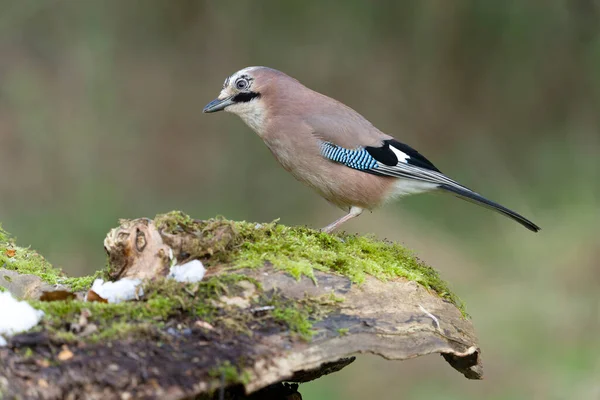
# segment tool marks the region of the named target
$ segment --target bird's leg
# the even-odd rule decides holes
[[[326,233],[331,233],[344,223],[349,220],[360,215],[363,211],[363,209],[358,207],[350,207],[349,213],[330,224],[325,227],[320,230]]]

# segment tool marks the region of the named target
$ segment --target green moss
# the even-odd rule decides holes
[[[81,291],[90,288],[94,280],[102,276],[102,272],[99,271],[92,275],[81,277],[66,277],[60,269],[55,268],[42,256],[34,250],[24,247],[17,246],[6,231],[2,230],[0,225],[0,267],[18,272],[24,274],[30,274],[38,276],[44,281],[50,284],[62,284],[67,286],[74,291]]]
[[[7,242],[9,236],[7,232],[5,231],[4,230],[1,224],[0,225],[0,244],[4,242]]]
[[[273,310],[272,314],[275,319],[288,325],[291,330],[299,335],[306,340],[310,340],[314,332],[312,329],[312,324],[309,319],[309,315],[305,310],[294,307],[283,307],[281,308],[277,308]]]
[[[146,323],[151,323],[155,326],[159,325],[161,320],[187,315],[196,317],[201,316],[207,320],[213,320],[219,309],[209,300],[219,296],[226,292],[228,283],[237,281],[237,277],[228,276],[222,280],[216,277],[209,279],[201,284],[184,284],[169,280],[158,280],[144,284],[145,295],[142,301],[125,302],[116,304],[111,304],[98,302],[60,301],[49,302],[35,301],[30,302],[33,306],[44,311],[46,315],[44,319],[47,328],[54,330],[60,330],[65,323],[77,321],[85,309],[90,313],[89,322],[94,323],[98,326],[98,333],[89,337],[92,341],[100,338],[125,336]]]
[[[231,384],[246,384],[250,382],[250,374],[246,371],[240,371],[236,366],[232,365],[229,361],[225,361],[218,367],[213,369],[208,373],[211,377],[219,379],[223,379],[226,383]]]
[[[70,287],[74,291],[81,291],[88,290],[92,285],[95,279],[103,278],[103,271],[98,271],[94,274],[89,276],[79,277],[73,277],[59,278],[59,282]]]
[[[150,322],[139,322],[133,323],[129,321],[119,321],[112,324],[108,327],[99,331],[91,336],[89,340],[91,342],[100,342],[106,340],[113,340],[117,338],[125,338],[149,336],[153,334],[155,328],[161,325],[156,323],[156,321]]]
[[[185,258],[180,258],[178,261],[210,257],[206,261],[208,266],[216,264],[226,263],[230,261],[236,244],[236,240],[239,236],[236,231],[234,222],[219,218],[203,221],[199,220],[195,220],[177,210],[166,214],[157,215],[154,221],[159,231],[163,233],[163,239],[167,245],[179,248],[179,254],[186,254]],[[181,234],[192,234],[186,236],[185,240],[179,241],[176,237]]]
[[[163,279],[145,283],[143,288],[145,294],[142,300],[115,304],[95,302],[69,301],[56,301],[52,302],[30,301],[33,306],[45,312],[43,327],[60,340],[68,342],[81,340],[92,342],[108,339],[139,337],[148,336],[163,326],[163,321],[174,319],[186,324],[200,319],[213,325],[223,327],[226,331],[252,335],[253,329],[260,329],[260,323],[270,323],[283,326],[294,334],[309,340],[312,325],[311,320],[318,315],[317,308],[327,303],[320,299],[308,299],[298,302],[286,299],[277,293],[267,296],[263,294],[259,284],[250,278],[235,273],[212,277],[202,282],[194,284],[185,284]],[[218,302],[221,296],[239,296],[244,289],[236,284],[242,280],[251,281],[257,288],[256,307],[272,305],[276,308],[259,323],[252,313],[245,310],[226,306]],[[64,329],[77,323],[84,312],[89,315],[88,323],[95,324],[98,330],[83,338]]]
[[[400,277],[416,282],[433,291],[454,304],[464,313],[464,306],[460,299],[452,293],[447,283],[443,281],[437,271],[420,261],[408,250],[399,244],[376,240],[372,237],[343,234],[331,235],[303,227],[288,227],[273,223],[260,225],[242,222],[235,225],[242,238],[236,254],[232,256],[233,264],[238,267],[254,268],[263,266],[267,262],[272,263],[275,268],[284,270],[298,279],[304,275],[314,280],[314,270],[339,273],[349,278],[356,283],[362,283],[368,274],[384,281],[385,280]]]
[[[0,241],[0,266],[7,269],[17,271],[24,274],[32,274],[38,276],[50,284],[57,284],[64,276],[60,270],[52,267],[50,263],[37,252],[29,248],[25,248],[17,246],[5,235],[3,240]]]
[[[349,330],[348,328],[340,328],[338,329],[338,333],[340,336],[344,336],[348,334]]]
[[[43,322],[44,327],[64,341],[77,340],[77,336],[68,331],[64,331],[64,327],[78,322],[82,312],[90,313],[89,322],[97,326],[98,330],[86,339],[93,342],[101,338],[114,337],[122,337],[131,333],[132,329],[153,319],[155,314],[159,318],[160,313],[154,314],[151,305],[145,302],[138,302],[110,304],[95,302],[89,303],[78,301],[58,301],[50,302],[30,301],[35,308],[45,311]],[[137,321],[135,324],[129,322]]]
[[[165,214],[160,214],[155,217],[154,221],[156,226],[169,233],[186,232],[192,232],[197,230],[197,221],[194,221],[191,217],[184,213],[180,211],[172,211]]]

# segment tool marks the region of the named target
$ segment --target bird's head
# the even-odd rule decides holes
[[[217,98],[205,106],[203,110],[204,113],[211,113],[224,110],[238,115],[252,128],[259,133],[264,125],[264,120],[266,117],[269,101],[278,92],[277,88],[286,82],[291,81],[298,82],[281,72],[267,67],[248,67],[236,72],[226,78],[221,91]]]

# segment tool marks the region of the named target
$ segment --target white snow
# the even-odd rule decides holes
[[[176,265],[171,268],[168,277],[175,280],[179,282],[184,282],[191,283],[198,282],[202,280],[205,274],[206,270],[201,261],[197,260],[193,260],[182,265]]]
[[[91,290],[110,303],[119,303],[125,301],[136,299],[144,295],[141,287],[138,286],[143,282],[139,279],[134,279],[124,278],[114,282],[105,282],[101,279],[96,279],[93,284]]]
[[[136,299],[144,295],[141,286],[142,280],[135,279],[124,278],[114,282],[105,282],[101,279],[96,279],[92,285],[91,290],[110,303],[118,303],[125,301]],[[194,260],[182,265],[175,265],[171,267],[168,278],[181,282],[192,283],[201,281],[205,274],[206,270],[200,260]]]
[[[7,336],[24,331],[28,330],[37,325],[44,314],[42,311],[34,308],[26,302],[17,300],[8,292],[0,292],[0,335]],[[6,345],[6,340],[0,336],[0,346]]]

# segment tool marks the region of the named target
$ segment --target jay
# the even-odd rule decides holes
[[[265,67],[249,67],[236,72],[225,80],[219,96],[205,107],[203,112],[210,113],[222,110],[236,114],[262,139],[279,163],[297,179],[315,190],[326,200],[344,210],[347,214],[325,227],[322,231],[331,232],[347,221],[361,214],[365,209],[371,210],[398,196],[434,191],[446,192],[468,201],[491,209],[514,220],[533,232],[541,230],[538,226],[519,214],[478,194],[443,174],[426,158],[413,148],[382,132],[356,111],[338,101],[308,88],[295,79],[279,71]]]

